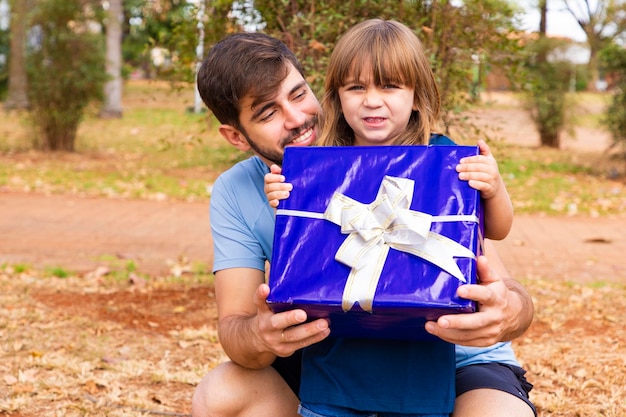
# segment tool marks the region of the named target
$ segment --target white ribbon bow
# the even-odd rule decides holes
[[[339,193],[334,194],[325,212],[323,217],[341,227],[341,233],[349,234],[336,253],[335,260],[352,267],[342,296],[342,307],[344,311],[349,311],[357,301],[363,310],[371,312],[375,292],[389,249],[393,248],[426,259],[463,282],[467,281],[453,258],[458,257],[475,258],[474,253],[467,248],[448,238],[429,230],[434,217],[428,214],[410,210],[415,182],[410,179],[386,176],[382,182],[375,200],[369,204],[364,204]],[[475,216],[445,216],[445,221],[458,220],[478,221]]]

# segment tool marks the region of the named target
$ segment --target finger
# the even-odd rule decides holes
[[[482,308],[495,305],[497,302],[497,297],[493,290],[489,287],[481,283],[480,285],[476,284],[474,285],[472,284],[464,285],[457,290],[457,295],[465,299],[474,301]]]
[[[269,191],[269,192],[266,190],[267,199],[271,202],[275,199],[277,204],[278,200],[283,200],[289,197],[290,193],[289,191],[279,190]]]
[[[459,160],[459,164],[457,164],[457,171],[462,170],[467,170],[469,165],[471,164],[484,163],[484,157],[482,156],[474,156],[470,157],[466,157],[462,158]]]
[[[429,333],[435,336],[440,338],[445,341],[455,344],[462,344],[468,338],[472,337],[464,333],[455,329],[449,329],[446,327],[441,326],[441,323],[432,321],[430,321],[425,324],[425,330]]]
[[[477,143],[480,151],[480,154],[486,156],[492,156],[491,150],[485,141],[481,139],[479,139]]]
[[[487,346],[497,342],[500,335],[500,327],[497,318],[491,317],[491,314],[474,313],[470,314],[449,315],[442,316],[436,321],[427,322],[425,327],[428,332],[451,343],[476,346]]]
[[[266,301],[270,291],[269,285],[265,284],[260,284],[255,292],[253,300],[256,307],[260,310],[270,310],[268,306]]]
[[[471,169],[473,170],[463,171],[458,173],[459,179],[469,181],[469,180],[480,181],[486,183],[490,183],[494,182],[493,177],[490,173],[484,170],[476,169]]]
[[[469,180],[468,183],[469,186],[474,189],[481,192],[482,193],[486,193],[492,190],[490,184],[480,180]]]
[[[428,322],[426,325],[426,330],[431,334],[447,342],[464,346],[483,347],[490,346],[498,342],[498,336],[491,336],[492,332],[486,333],[483,331],[454,330],[444,329],[440,327],[434,322]]]
[[[326,337],[323,335],[329,333],[329,325],[327,320],[322,318],[306,323],[289,326],[282,331],[281,338],[284,343],[296,343],[301,344],[310,339],[314,339],[319,340],[318,337]]]
[[[451,331],[470,331],[480,329],[484,329],[487,327],[492,325],[496,320],[490,313],[486,313],[476,312],[477,313],[457,314],[453,314],[440,316],[435,323],[442,329],[445,329]]]
[[[275,183],[283,183],[285,182],[285,178],[284,176],[280,174],[268,173],[269,174],[265,174],[264,178],[265,186],[277,184]]]
[[[273,174],[281,174],[282,172],[282,168],[276,164],[272,164],[270,167],[270,172]]]
[[[458,172],[484,172],[489,173],[496,170],[496,164],[493,164],[488,160],[483,159],[481,160],[464,161],[457,165],[456,170]]]
[[[312,322],[291,326],[280,331],[280,339],[276,349],[277,356],[289,356],[295,351],[319,342],[324,339],[330,334],[330,330],[328,326],[328,322],[324,319],[319,319]]]
[[[268,192],[281,191],[290,191],[293,189],[293,185],[291,183],[283,182],[273,182],[269,183],[264,184],[264,190],[267,194]]]
[[[489,264],[488,258],[484,255],[480,255],[482,256],[478,256],[476,261],[477,275],[479,281],[482,285],[486,285],[490,283],[494,283],[500,281],[502,281],[502,277],[494,270],[493,270]]]
[[[496,176],[497,171],[496,167],[488,163],[482,162],[473,162],[467,163],[459,164],[456,169],[459,175],[464,174],[479,174],[484,175],[488,178],[492,179],[491,178]]]

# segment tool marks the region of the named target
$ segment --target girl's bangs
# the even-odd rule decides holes
[[[401,85],[414,85],[416,77],[416,68],[409,56],[396,48],[390,46],[377,43],[372,43],[369,47],[354,54],[347,69],[344,73],[343,82],[349,81],[349,79],[358,80],[364,79],[369,80],[371,76],[376,85],[396,84]],[[369,71],[369,74],[363,73],[363,71]]]

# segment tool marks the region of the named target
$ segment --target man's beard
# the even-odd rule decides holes
[[[280,151],[277,151],[261,147],[259,144],[252,140],[244,129],[240,129],[251,148],[260,156],[280,166],[283,160],[284,148],[304,131],[314,128],[318,123],[318,116],[315,116],[304,125],[296,130],[291,131],[289,135],[280,141]]]

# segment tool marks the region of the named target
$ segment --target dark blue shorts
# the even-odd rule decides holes
[[[519,367],[511,365],[498,363],[481,363],[458,368],[456,371],[456,395],[457,397],[466,392],[476,389],[486,388],[490,389],[494,389],[506,392],[518,398],[527,403],[537,417],[536,408],[529,398],[529,393],[534,386],[526,380],[525,375],[526,371]]]
[[[285,358],[277,357],[272,365],[272,366],[282,377],[296,395],[297,397],[299,392],[301,372],[302,350],[298,350],[292,355]]]

